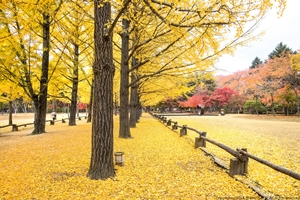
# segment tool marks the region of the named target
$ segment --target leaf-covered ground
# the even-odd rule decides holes
[[[185,124],[198,130],[207,132],[207,137],[226,145],[233,149],[240,148],[247,148],[248,152],[258,157],[280,166],[292,170],[300,175],[300,127],[299,118],[295,119],[291,119],[280,117],[244,115],[227,115],[223,116],[195,116],[185,117],[171,116],[167,118],[178,122],[180,126]],[[247,175],[250,181],[262,186],[265,190],[267,194],[275,198],[282,199],[300,199],[300,181],[283,174],[274,170],[251,159],[250,159],[248,168],[249,172]],[[229,161],[232,156],[223,150],[211,144],[207,143],[206,149],[213,154],[225,161],[229,166]],[[187,137],[192,143],[198,135],[189,130]]]
[[[0,199],[206,199],[235,198],[239,199],[246,198],[260,199],[260,197],[244,184],[231,178],[224,170],[218,167],[199,149],[194,149],[192,142],[193,135],[189,132],[187,137],[180,138],[179,134],[167,128],[148,114],[144,114],[137,128],[131,130],[134,139],[118,139],[118,117],[115,117],[115,146],[114,151],[125,151],[125,166],[116,166],[116,178],[103,181],[97,181],[89,180],[86,176],[89,167],[91,144],[91,124],[79,120],[76,127],[59,122],[52,126],[47,125],[47,133],[45,134],[31,136],[32,127],[27,127],[17,132],[0,134]],[[233,147],[248,147],[248,151],[257,155],[268,154],[280,161],[283,153],[279,153],[283,148],[275,143],[279,139],[274,139],[255,133],[251,134],[251,143],[245,139],[249,133],[215,126],[211,126],[199,123],[200,119],[195,117],[195,120],[183,121],[181,124],[180,120],[188,120],[188,118],[178,119],[180,125],[184,123],[196,128],[197,124],[208,132],[208,137],[227,144]],[[253,180],[257,181],[282,197],[289,195],[289,197],[299,197],[299,182],[291,178],[255,164],[253,160],[249,165],[250,175]],[[299,149],[289,152],[296,160],[281,160],[290,168],[294,162],[294,170],[299,172]],[[219,151],[208,145],[208,149],[217,155]],[[258,154],[261,150],[260,145],[269,150],[264,153]],[[226,158],[228,155],[221,153],[220,157]]]

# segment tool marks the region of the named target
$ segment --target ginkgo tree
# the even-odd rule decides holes
[[[134,3],[126,11],[126,15],[123,20],[122,41],[126,41],[126,48],[122,49],[123,55],[126,55],[121,62],[121,71],[124,69],[121,75],[121,97],[124,97],[124,102],[121,98],[121,106],[120,125],[125,124],[120,130],[120,136],[125,138],[130,137],[130,133],[127,127],[128,100],[126,99],[128,95],[128,79],[129,73],[135,73],[134,81],[130,85],[134,87],[139,80],[145,78],[141,68],[145,68],[147,72],[147,76],[175,69],[179,66],[187,67],[194,64],[194,68],[190,67],[190,71],[194,69],[200,66],[206,69],[213,65],[216,59],[223,54],[233,52],[237,46],[245,44],[253,39],[252,31],[255,26],[261,19],[269,8],[264,5],[260,5],[258,1],[252,5],[252,9],[257,9],[256,13],[249,8],[245,9],[246,4],[241,3],[236,6],[233,4],[225,4],[224,1],[214,3],[210,2],[193,2],[181,1],[180,3],[175,1],[149,1],[145,0],[136,7]],[[131,62],[137,64],[128,71],[130,55],[139,62]],[[132,51],[128,54],[128,38],[133,37],[131,47]],[[245,24],[252,24],[251,28],[245,28]],[[150,61],[152,65],[145,65],[149,63]],[[131,29],[130,24],[133,24]],[[134,91],[132,90],[131,96]]]
[[[89,97],[89,90],[91,85],[91,79],[92,77],[91,68],[93,61],[93,50],[92,39],[93,25],[91,16],[89,13],[92,7],[92,3],[77,1],[70,1],[72,2],[67,2],[63,5],[58,17],[56,29],[55,33],[53,33],[55,53],[57,58],[60,58],[61,62],[54,73],[54,77],[50,85],[54,90],[49,89],[49,94],[58,98],[64,99],[66,101],[70,101],[70,107],[69,126],[76,125],[75,119],[76,119],[77,104],[79,100],[88,104],[86,97]],[[88,87],[89,89],[80,89]],[[55,90],[55,93],[51,92]]]
[[[11,83],[13,82],[5,81],[0,81],[1,86],[0,91],[0,96],[1,102],[5,102],[8,103],[9,107],[9,117],[8,124],[11,125],[13,124],[12,116],[13,112],[13,103],[16,99],[21,97],[22,95],[22,87],[21,89],[18,85]]]
[[[53,20],[62,5],[62,1],[47,0],[40,2],[27,2],[15,0],[16,1],[0,1],[0,15],[2,24],[0,32],[1,32],[1,45],[8,45],[10,54],[1,66],[3,71],[7,73],[6,79],[23,88],[25,94],[34,101],[35,110],[34,129],[32,134],[39,134],[45,132],[45,125],[48,89],[49,74],[55,67],[56,63],[50,63],[50,38],[51,28],[53,24]]]
[[[200,32],[198,38],[202,38],[195,49],[205,49],[208,55],[214,52],[219,52],[231,43],[237,42],[236,38],[240,38],[245,32],[244,28],[250,22],[257,23],[273,5],[273,3],[280,3],[280,8],[285,7],[285,1],[265,1],[261,0],[253,1],[250,5],[248,2],[232,1],[223,0],[223,1],[212,2],[202,1],[198,2],[169,0],[170,2],[153,0],[144,0],[145,5],[150,9],[153,14],[166,23],[173,27],[190,28],[195,28],[195,33]],[[103,1],[94,0],[95,22],[95,62],[93,67],[95,84],[94,89],[94,100],[100,103],[93,105],[93,111],[94,115],[93,119],[92,138],[92,154],[90,168],[87,176],[94,179],[106,179],[115,175],[113,167],[112,119],[113,107],[113,89],[113,75],[115,68],[113,64],[112,45],[112,32],[119,19],[131,1],[127,0],[121,2]],[[111,21],[111,3],[119,4],[119,9],[114,9],[115,19]],[[210,48],[203,47],[202,44],[211,44]],[[227,54],[235,49],[228,49]],[[229,36],[227,42],[224,36]],[[235,33],[230,36],[230,31]],[[212,40],[214,35],[217,40]],[[140,63],[143,61],[138,58]]]

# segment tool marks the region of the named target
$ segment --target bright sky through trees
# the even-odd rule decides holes
[[[244,47],[238,48],[234,56],[227,55],[222,57],[216,65],[217,68],[224,69],[217,74],[222,74],[234,72],[241,70],[248,69],[252,62],[257,55],[263,62],[267,58],[269,53],[281,42],[286,45],[290,48],[295,51],[300,49],[300,42],[299,38],[300,28],[300,24],[299,20],[300,16],[299,10],[300,4],[300,0],[288,0],[286,9],[283,14],[282,18],[278,18],[276,14],[276,10],[272,10],[269,13],[261,23],[259,29],[266,32],[261,38],[261,39],[250,43]]]

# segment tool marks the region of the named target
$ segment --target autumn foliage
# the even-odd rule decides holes
[[[295,67],[295,63],[299,61],[296,59],[298,55],[283,54],[279,57],[275,57],[262,64],[259,65],[255,68],[250,69],[236,72],[230,75],[218,77],[218,87],[227,87],[231,88],[237,92],[240,96],[244,97],[244,102],[248,100],[255,100],[261,102],[265,107],[267,111],[271,109],[274,114],[275,105],[279,106],[284,107],[287,115],[288,110],[293,107],[300,115],[299,109],[300,101],[299,103],[300,85],[300,76],[299,72]]]
[[[218,88],[210,94],[208,91],[202,91],[198,92],[191,97],[186,101],[180,103],[181,106],[186,107],[197,107],[195,106],[200,105],[203,107],[211,107],[215,106],[217,110],[218,109],[227,105],[228,105],[230,100],[233,95],[237,95],[238,93],[233,90],[233,89],[226,87],[222,88]]]
[[[299,101],[300,87],[300,75],[296,66],[299,66],[298,54],[292,55],[285,53],[280,56],[270,59],[265,62],[258,65],[254,68],[249,68],[251,69],[236,72],[229,75],[219,75],[217,78],[217,88],[213,91],[211,91],[206,88],[198,89],[200,84],[194,88],[195,94],[179,104],[183,107],[196,107],[199,103],[207,108],[213,107],[217,110],[225,107],[237,111],[241,110],[247,101],[254,101],[263,105],[268,115],[268,110],[275,114],[275,107],[279,107],[284,110],[286,115],[290,112],[294,112],[297,111],[300,117],[299,107],[300,103]]]

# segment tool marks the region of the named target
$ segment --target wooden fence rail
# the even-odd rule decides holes
[[[19,124],[15,124],[7,125],[0,126],[0,130],[1,128],[5,128],[11,126],[12,126],[12,132],[18,131],[19,129],[19,127],[26,127],[30,125],[34,125],[34,122],[30,122],[30,123]],[[56,121],[57,122],[62,121],[62,123],[66,123],[66,120],[69,120],[69,118],[63,118],[60,120],[47,120],[44,122],[50,122],[50,125],[54,125]],[[81,120],[81,117],[79,117],[75,119]],[[85,119],[87,118],[86,116]]]
[[[285,174],[294,178],[298,180],[300,180],[300,174],[297,173],[285,168],[281,167],[269,162],[255,156],[247,152],[242,150],[243,149],[237,149],[238,152],[248,157],[253,159],[254,160],[255,160],[260,163],[265,165],[275,170]]]
[[[176,130],[180,127],[180,136],[186,135],[187,134],[187,130],[190,130],[195,132],[199,134],[199,138],[195,138],[195,148],[202,147],[206,147],[206,142],[208,142],[224,150],[233,156],[235,157],[231,159],[230,158],[229,174],[230,176],[239,175],[243,175],[248,172],[248,162],[249,158],[250,158],[273,169],[277,171],[285,174],[294,178],[298,180],[300,180],[300,174],[297,173],[285,168],[276,165],[270,162],[257,157],[249,153],[248,153],[246,148],[238,149],[235,150],[225,145],[213,140],[206,137],[206,132],[202,132],[196,129],[189,127],[186,125],[181,126],[176,122],[172,121],[171,119],[167,120],[168,119],[164,116],[151,113],[150,112],[151,115],[167,125],[172,127],[172,130]],[[174,124],[173,127],[172,123]]]

